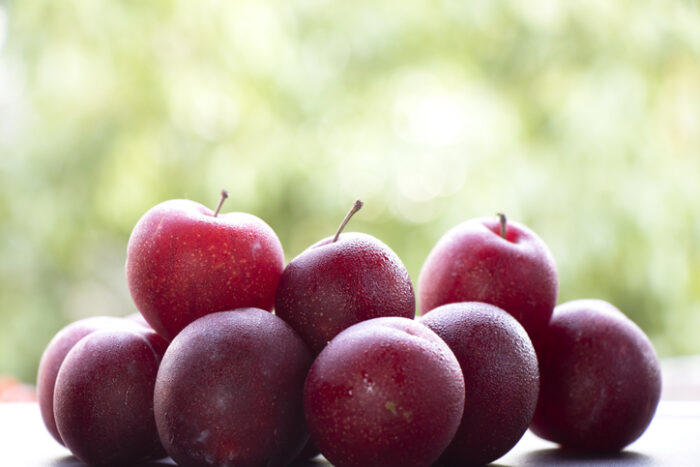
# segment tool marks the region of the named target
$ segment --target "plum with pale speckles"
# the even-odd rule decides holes
[[[525,330],[513,317],[503,310],[492,305],[476,302],[463,302],[444,305],[421,317],[420,321],[444,340],[453,352],[460,364],[465,379],[465,409],[458,432],[440,459],[447,465],[481,465],[491,462],[507,453],[525,433],[532,418],[537,401],[539,382],[537,359],[534,348]]]
[[[312,362],[311,352],[291,327],[278,317],[264,310],[249,308],[206,315],[187,326],[171,343],[162,361],[155,388],[155,415],[159,433],[166,450],[179,465],[278,466],[286,465],[297,456],[308,439],[302,407],[302,390],[306,374]]]
[[[293,327],[316,353],[320,352],[327,343],[341,331],[361,321],[386,316],[413,318],[415,314],[415,296],[407,270],[399,258],[387,245],[367,234],[351,232],[341,234],[336,242],[327,238],[311,246],[290,262],[285,269],[280,280],[275,301],[275,312]]]
[[[414,320],[398,317],[384,317],[364,321],[348,328],[337,335],[319,355],[309,371],[304,388],[304,405],[307,423],[313,440],[323,455],[336,467],[420,467],[428,466],[436,461],[455,435],[464,409],[464,381],[458,361],[445,343],[431,330]]]
[[[619,451],[642,435],[653,418],[660,398],[661,376],[658,358],[650,341],[641,329],[614,306],[604,301],[590,299],[572,301],[558,306],[542,339],[535,343],[540,365],[541,388],[537,408],[530,428],[536,435],[571,449],[595,452],[610,452]]]
[[[468,220],[452,228],[440,239],[428,256],[421,270],[418,285],[419,310],[424,315],[436,307],[449,303],[475,301],[489,303],[505,310],[521,323],[533,341],[537,339],[537,334],[546,327],[556,302],[558,290],[558,281],[555,263],[551,252],[539,236],[527,227],[516,222],[508,221],[505,227],[505,239],[500,233],[501,227],[498,219],[494,217]]]
[[[126,274],[129,289],[135,304],[146,320],[158,333],[170,341],[190,322],[209,313],[245,307],[255,307],[272,311],[276,288],[284,267],[284,257],[281,244],[273,229],[256,216],[239,212],[215,215],[209,208],[190,200],[169,200],[157,205],[144,214],[132,231],[127,248]]]

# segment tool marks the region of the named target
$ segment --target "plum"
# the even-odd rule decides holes
[[[661,377],[658,359],[649,339],[638,326],[612,305],[604,301],[588,299],[571,301],[556,307],[546,333],[535,343],[540,363],[540,392],[537,408],[530,428],[536,435],[571,449],[593,452],[614,452],[620,450],[641,436],[653,418],[660,397]]]
[[[155,413],[158,430],[165,449],[178,464],[189,465],[275,466],[287,464],[297,456],[308,439],[302,407],[302,392],[305,376],[312,362],[311,352],[291,327],[278,317],[262,309],[250,308],[210,314],[195,320],[175,337],[163,359],[155,387]]]
[[[450,465],[463,465],[486,464],[504,455],[517,443],[527,429],[536,406],[539,384],[537,357],[527,333],[517,320],[505,311],[492,305],[478,302],[463,302],[444,305],[434,309],[428,314],[420,318],[421,322],[443,339],[454,353],[461,367],[465,382],[465,409],[457,434],[441,457],[444,463]]]
[[[415,314],[415,298],[412,283],[405,267],[398,256],[385,244],[373,236],[361,233],[341,233],[350,217],[362,206],[362,202],[358,200],[341,224],[334,237],[323,239],[302,252],[287,265],[280,279],[275,299],[275,312],[298,332],[315,353],[320,352],[333,337],[346,328],[361,321],[377,317],[394,316],[413,318]]]
[[[54,393],[54,411],[56,424],[62,440],[75,456],[89,464],[128,464],[155,457],[161,450],[153,410],[153,392],[159,363],[168,343],[153,331],[134,325],[141,329],[135,331],[126,329],[96,331],[82,338],[67,354],[57,375]]]
[[[220,213],[221,205],[228,196],[227,190],[222,190],[219,204],[215,211],[191,200],[169,200],[156,205],[144,214],[133,229],[127,247],[126,270],[127,283],[132,299],[148,323],[166,339],[171,340],[189,323],[208,313],[253,306],[272,311],[278,281],[284,267],[284,256],[281,243],[272,228],[258,217],[242,212]]]
[[[506,220],[505,215],[499,213],[498,218],[479,218],[466,221],[450,229],[438,242],[428,256],[420,272],[418,290],[420,314],[426,314],[434,308],[449,303],[474,301],[489,303],[503,309],[515,317],[524,327],[532,340],[546,327],[556,303],[558,291],[558,276],[552,253],[542,239],[534,232],[522,224]]]
[[[71,323],[58,332],[47,346],[40,360],[37,378],[37,398],[43,421],[48,431],[59,443],[64,444],[56,426],[53,407],[54,389],[58,372],[66,356],[76,343],[89,334],[98,330],[129,328],[133,329],[135,323],[121,318],[102,316],[87,318]]]
[[[339,333],[319,355],[311,367],[304,388],[305,414],[311,436],[323,455],[335,466],[427,466],[437,460],[457,431],[464,407],[464,380],[457,360],[446,344],[432,331],[414,320],[398,317],[383,317],[360,322]]]

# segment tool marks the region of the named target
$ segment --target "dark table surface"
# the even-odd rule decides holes
[[[594,465],[668,465],[672,466],[689,465],[700,466],[700,402],[663,401],[660,405],[654,420],[643,436],[620,454],[610,457],[580,457],[558,449],[554,444],[540,439],[528,432],[513,450],[497,461],[494,465],[522,465],[526,466],[545,465],[589,466]],[[37,405],[33,403],[0,403],[0,466],[75,466],[83,464],[71,456],[68,450],[56,443],[44,428]],[[304,466],[325,466],[330,465],[320,458]],[[172,461],[164,460],[149,465],[173,465]]]

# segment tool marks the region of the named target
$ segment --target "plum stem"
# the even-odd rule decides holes
[[[220,199],[217,206],[215,211],[213,217],[217,217],[223,204],[225,201],[229,196],[229,194],[227,190],[223,189],[221,191]]]
[[[507,219],[505,214],[500,212],[496,214],[499,218],[500,224],[500,234],[503,239],[506,239],[506,229]]]
[[[354,202],[352,207],[346,215],[339,227],[332,241],[335,242],[338,240],[339,236],[353,215],[362,208],[364,203],[359,199]]]

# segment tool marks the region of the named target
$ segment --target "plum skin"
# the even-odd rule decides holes
[[[534,348],[524,328],[507,312],[495,306],[478,302],[463,302],[444,305],[421,317],[420,321],[446,342],[459,362],[465,379],[465,409],[457,434],[441,457],[442,462],[449,465],[483,465],[499,458],[509,451],[519,440],[528,428],[536,406],[539,387],[539,377],[537,359]]]
[[[169,341],[189,323],[208,313],[244,307],[257,307],[272,311],[276,288],[284,267],[284,256],[281,243],[272,228],[258,217],[243,212],[220,213],[216,218],[209,208],[190,200],[167,200],[153,207],[140,218],[132,231],[127,248],[126,271],[127,283],[132,299],[150,326]]]
[[[291,261],[282,273],[275,298],[275,312],[298,332],[316,354],[320,352],[327,343],[340,332],[350,326],[364,320],[385,316],[397,316],[413,318],[415,314],[415,297],[411,280],[405,267],[397,255],[386,245],[374,237],[362,233],[350,232],[341,234],[335,243],[330,237],[315,243]]]
[[[153,389],[160,359],[168,343],[153,331],[135,331],[120,329],[95,331],[82,338],[69,352],[61,365],[56,381],[54,395],[54,411],[56,424],[62,440],[75,456],[89,464],[127,464],[156,457],[163,451],[156,429],[153,411]]]
[[[558,293],[558,276],[552,253],[542,239],[534,232],[520,223],[508,220],[505,239],[501,237],[499,221],[495,218],[477,218],[458,224],[443,235],[429,254],[421,270],[418,283],[418,299],[421,314],[426,314],[436,307],[449,303],[475,301],[489,303],[505,310],[517,319],[524,327],[533,341],[538,333],[545,329],[555,306]]]
[[[365,321],[350,327],[337,335],[319,355],[309,371],[304,388],[304,405],[307,422],[312,438],[323,455],[335,466],[425,466],[435,462],[450,442],[458,427],[464,407],[464,381],[458,362],[446,344],[434,333],[416,321],[399,317],[383,317]]]
[[[53,404],[55,383],[60,367],[69,351],[84,337],[95,331],[119,328],[133,328],[134,323],[120,318],[104,316],[97,316],[84,319],[71,323],[59,331],[49,343],[43,353],[39,365],[37,377],[37,398],[42,418],[48,431],[59,443],[64,444],[56,426]]]
[[[638,326],[612,305],[601,300],[584,299],[572,301],[558,306],[555,310],[547,332],[536,345],[540,362],[541,388],[537,408],[530,428],[537,435],[570,449],[592,452],[616,452],[633,442],[644,432],[654,416],[660,398],[661,386],[661,375],[658,358],[649,339]]]
[[[305,376],[312,362],[311,352],[291,327],[278,317],[264,310],[250,308],[209,314],[192,322],[173,340],[164,357],[158,375],[155,390],[155,415],[159,433],[166,451],[180,465],[280,466],[289,463],[301,450],[308,438],[303,416],[302,391]]]

